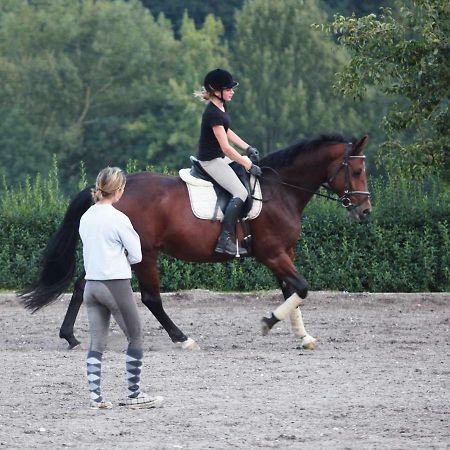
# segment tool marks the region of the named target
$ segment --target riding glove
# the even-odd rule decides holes
[[[253,175],[257,177],[260,177],[262,175],[262,171],[260,167],[258,165],[254,164],[253,163],[249,171],[248,172]]]
[[[246,154],[250,159],[253,163],[259,163],[259,151],[255,148],[251,146],[249,146],[246,150]]]

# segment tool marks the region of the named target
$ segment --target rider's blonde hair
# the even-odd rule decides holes
[[[95,189],[93,189],[93,198],[95,202],[99,201],[103,198],[108,198],[114,195],[117,191],[125,186],[126,182],[126,176],[123,170],[118,167],[106,167],[100,171],[97,177],[96,182]]]
[[[200,89],[202,90],[194,91],[193,95],[201,100],[201,101],[206,102],[210,101],[213,96],[213,94],[209,92],[204,88]]]

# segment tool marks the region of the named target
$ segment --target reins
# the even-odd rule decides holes
[[[273,167],[264,166],[260,169],[273,171],[272,172],[276,175],[278,184],[302,191],[340,203],[345,208],[356,207],[363,202],[356,205],[352,204],[350,197],[354,195],[359,195],[366,196],[370,198],[371,194],[367,191],[355,191],[351,190],[351,185],[349,167],[349,159],[365,159],[365,155],[350,155],[352,147],[352,143],[347,143],[345,147],[345,151],[342,163],[338,168],[333,176],[329,178],[326,182],[321,184],[321,186],[329,191],[331,184],[335,179],[341,170],[345,169],[345,184],[344,193],[341,197],[337,197],[321,193],[307,188],[282,181],[279,172],[272,168]],[[266,201],[271,199],[264,200],[253,197],[255,200]],[[265,179],[262,175],[261,178]]]
[[[330,200],[339,202],[340,198],[334,196],[323,194],[319,192],[300,186],[281,181],[281,177],[278,171],[277,171],[271,167],[267,166],[263,166],[260,168],[264,171],[265,170],[269,170],[274,173],[277,177],[277,183],[294,189],[310,193],[317,196],[323,197]],[[257,200],[265,202],[271,199],[263,199],[263,200],[255,198]],[[328,189],[323,183],[321,186],[328,190]],[[259,178],[263,179],[266,177],[262,176]]]

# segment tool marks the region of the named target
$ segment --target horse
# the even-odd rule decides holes
[[[302,215],[305,207],[323,185],[339,197],[332,197],[345,207],[352,218],[359,220],[368,216],[372,210],[367,184],[364,149],[368,141],[367,135],[359,140],[345,138],[337,133],[302,140],[286,148],[271,153],[260,160],[263,174],[260,178],[263,206],[259,215],[249,222],[252,238],[251,257],[271,270],[275,276],[283,294],[284,302],[273,311],[270,317],[262,317],[262,330],[265,335],[278,321],[290,318],[294,335],[300,339],[303,348],[314,348],[317,340],[306,332],[300,307],[308,292],[307,281],[294,265],[294,248],[300,236]],[[129,174],[122,199],[114,206],[129,217],[141,240],[143,260],[132,267],[138,281],[142,301],[164,328],[172,341],[185,349],[198,349],[198,344],[179,329],[164,310],[161,298],[157,259],[160,252],[184,261],[201,263],[230,261],[232,255],[215,253],[214,249],[221,229],[221,222],[199,219],[193,215],[186,185],[178,176],[143,171]],[[34,312],[59,298],[74,280],[79,221],[82,215],[92,204],[91,188],[88,187],[77,194],[69,205],[61,224],[49,241],[43,254],[42,269],[38,279],[19,294],[26,307]],[[71,349],[80,343],[74,335],[74,324],[82,302],[85,282],[83,273],[75,282],[72,296],[59,333],[60,338],[66,339]],[[237,237],[243,239],[243,230],[238,226]]]

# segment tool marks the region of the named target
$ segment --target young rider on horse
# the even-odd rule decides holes
[[[222,231],[219,237],[215,251],[221,253],[236,254],[236,241],[235,234],[236,224],[248,195],[247,190],[229,164],[234,161],[242,166],[250,173],[256,176],[261,176],[261,168],[251,162],[250,157],[242,155],[230,145],[230,142],[239,148],[246,151],[248,155],[258,154],[257,150],[250,146],[235,133],[230,127],[230,117],[226,110],[226,102],[231,101],[234,94],[234,89],[238,84],[227,70],[215,69],[207,74],[204,80],[204,89],[199,96],[208,103],[203,113],[197,157],[201,166],[215,181],[232,195],[225,211]],[[246,249],[239,247],[239,254],[243,255],[247,253]]]
[[[140,240],[129,219],[125,214],[114,208],[113,204],[119,201],[124,191],[126,180],[124,172],[116,167],[107,167],[98,174],[95,191],[93,193],[95,204],[84,213],[80,220],[79,232],[83,243],[83,254],[86,284],[84,292],[84,301],[86,306],[91,336],[91,342],[87,357],[87,373],[90,395],[90,408],[95,409],[108,409],[112,407],[112,403],[104,401],[101,392],[101,375],[102,355],[106,346],[111,313],[129,340],[126,355],[126,366],[128,385],[128,395],[123,404],[130,407],[155,407],[162,403],[162,397],[151,397],[140,390],[140,378],[143,355],[143,332],[135,301],[132,296],[130,264],[139,263],[142,259]]]

